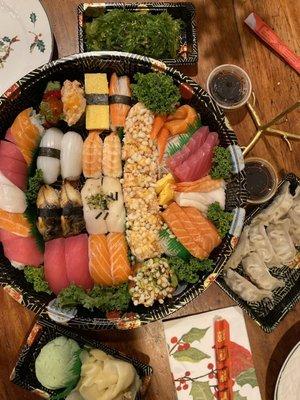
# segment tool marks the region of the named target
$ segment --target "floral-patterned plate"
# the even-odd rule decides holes
[[[6,91],[11,85],[27,73],[45,63],[51,59],[53,46],[53,41],[52,34],[48,18],[42,6],[38,0],[0,0],[0,95]]]

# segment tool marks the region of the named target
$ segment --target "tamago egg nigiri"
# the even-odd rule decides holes
[[[61,145],[61,153],[60,157],[61,167],[61,174],[63,179],[76,180],[79,178],[82,172],[82,156],[83,142],[82,137],[77,133],[72,131],[68,131],[63,137]]]
[[[49,128],[45,133],[41,140],[39,148],[39,155],[37,159],[37,168],[42,170],[43,174],[43,179],[46,184],[51,184],[55,182],[60,173],[60,159],[61,143],[64,135],[63,135],[62,131],[56,128]]]

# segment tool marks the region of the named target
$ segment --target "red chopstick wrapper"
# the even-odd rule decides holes
[[[281,39],[258,15],[253,12],[247,17],[244,21],[254,32],[280,56],[294,69],[296,70],[299,75],[300,72],[300,57],[295,54],[292,50],[287,47]]]

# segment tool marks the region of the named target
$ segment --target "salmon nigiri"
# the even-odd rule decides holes
[[[19,114],[14,121],[11,127],[8,131],[6,135],[6,139],[16,144],[24,157],[29,166],[31,162],[34,149],[38,146],[41,134],[44,129],[39,123],[36,117],[32,108],[28,108],[19,113]]]
[[[102,170],[102,163],[103,143],[100,137],[100,131],[90,131],[88,136],[85,140],[83,144],[83,153],[82,157],[83,169],[83,173],[86,178],[100,178]]]
[[[122,76],[118,77],[116,73],[113,73],[110,80],[109,90],[110,114],[110,123],[112,128],[120,127],[124,127],[126,118],[130,108],[131,100],[131,96],[130,81],[127,76]]]
[[[116,178],[121,177],[122,173],[121,149],[121,142],[119,136],[114,132],[110,133],[104,140],[103,153],[103,160],[102,162],[103,174],[107,176]]]
[[[11,213],[0,209],[0,229],[3,229],[12,233],[16,235],[25,237],[30,236],[31,227],[28,221],[23,214],[19,213]]]
[[[111,272],[111,268],[110,257],[107,240],[104,234],[93,234],[89,236],[89,268],[90,274],[95,283],[105,286],[111,286],[113,283]]]
[[[128,250],[126,241],[124,233],[109,233],[107,236],[107,243],[110,256],[111,269],[111,273],[112,279],[114,285],[118,285],[127,281],[130,274],[132,273],[128,257]]]

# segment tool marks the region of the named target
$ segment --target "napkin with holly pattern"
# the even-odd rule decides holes
[[[260,393],[253,364],[249,341],[242,311],[239,307],[229,307],[204,313],[167,321],[164,322],[165,335],[168,348],[170,365],[175,386],[178,400],[212,400],[217,398],[217,385],[215,365],[214,334],[214,320],[218,317],[224,318],[228,321],[230,328],[230,350],[232,366],[231,375],[235,382],[233,387],[234,395],[234,400],[261,400]]]

